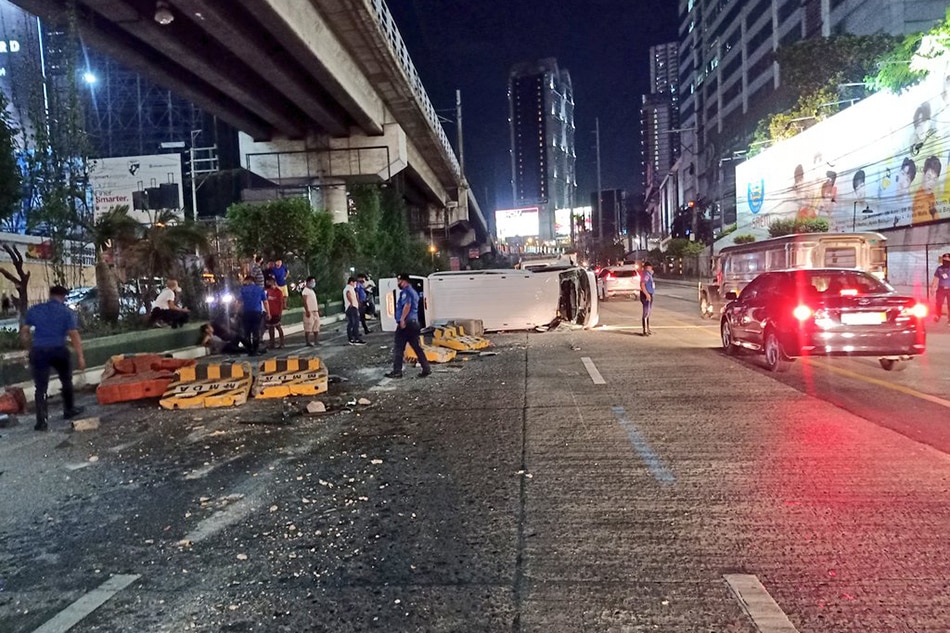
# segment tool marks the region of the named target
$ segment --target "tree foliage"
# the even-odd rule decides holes
[[[742,234],[734,237],[733,240],[735,244],[741,244],[752,243],[756,241],[756,237],[752,234]]]
[[[32,82],[27,99],[27,114],[32,126],[22,134],[26,195],[28,203],[27,229],[50,237],[51,256],[49,262],[54,283],[70,286],[66,268],[67,254],[65,249],[68,241],[80,238],[77,229],[88,216],[88,184],[90,145],[84,127],[83,109],[79,95],[77,64],[80,48],[74,7],[70,5],[64,28],[65,36],[55,72],[44,75],[37,59],[33,70],[44,77],[44,82]]]
[[[227,222],[228,230],[235,240],[239,252],[245,256],[256,254],[272,259],[279,258],[306,257],[316,238],[315,214],[307,198],[284,198],[260,203],[239,203],[229,206],[227,213]]]
[[[926,77],[926,71],[913,66],[912,61],[918,56],[931,58],[946,54],[947,48],[946,42],[950,36],[950,8],[948,8],[944,19],[927,32],[912,33],[897,41],[891,50],[877,58],[876,67],[869,72],[866,80],[873,90],[887,90],[891,92],[898,93],[918,83]],[[936,41],[942,44],[928,50],[924,50],[929,44]]]
[[[805,95],[823,90],[829,90],[837,95],[839,85],[844,84],[864,82],[866,77],[876,71],[878,59],[893,49],[899,38],[884,34],[867,36],[847,35],[808,38],[780,48],[776,51],[776,59],[780,68],[782,84],[795,94]]]
[[[106,322],[117,323],[120,312],[120,303],[117,279],[112,262],[107,261],[107,254],[134,244],[141,230],[140,224],[129,215],[129,208],[126,204],[112,208],[93,222],[84,226],[87,240],[94,245],[96,257],[95,275],[99,301],[99,318]]]
[[[776,220],[771,223],[768,230],[770,237],[778,237],[791,234],[828,232],[830,227],[827,218],[813,218],[811,219],[800,219]]]

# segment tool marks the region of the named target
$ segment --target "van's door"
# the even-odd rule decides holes
[[[396,305],[399,293],[398,282],[396,278],[380,279],[378,284],[380,304],[378,308],[382,331],[395,332],[397,324]],[[426,314],[428,305],[429,283],[426,277],[410,275],[410,283],[420,296],[419,317],[421,327],[427,327]]]

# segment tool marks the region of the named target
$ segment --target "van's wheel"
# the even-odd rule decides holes
[[[766,365],[770,371],[779,373],[787,371],[791,365],[791,361],[787,355],[783,351],[779,338],[773,329],[766,331],[764,348]]]
[[[731,326],[727,320],[723,319],[721,323],[721,338],[723,349],[726,354],[734,356],[739,354],[739,347],[736,345],[731,332]]]
[[[902,371],[906,369],[907,363],[900,360],[901,359],[885,358],[880,358],[879,362],[882,368],[887,371]]]
[[[700,303],[701,317],[708,319],[712,318],[712,310],[706,294],[703,294],[700,299]]]

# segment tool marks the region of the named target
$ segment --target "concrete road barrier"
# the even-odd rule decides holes
[[[235,363],[216,363],[191,367],[184,367],[178,370],[175,381],[171,383],[160,401],[162,407],[168,409],[210,408],[242,405],[247,401],[252,385],[252,373],[250,364],[245,361]]]
[[[258,373],[253,385],[252,394],[253,398],[281,398],[291,396],[314,396],[328,391],[328,370],[319,357],[288,357],[263,360],[258,364]]]
[[[196,359],[177,359],[157,354],[145,353],[112,356],[106,363],[103,370],[101,381],[96,390],[97,401],[101,404],[109,404],[161,397],[176,378],[176,371],[183,367],[196,365]]]

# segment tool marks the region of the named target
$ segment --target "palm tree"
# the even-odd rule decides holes
[[[179,277],[187,271],[185,261],[199,253],[207,253],[210,249],[209,241],[204,227],[192,221],[182,221],[172,210],[162,210],[157,213],[151,225],[144,228],[144,232],[139,240],[129,246],[127,253],[130,268],[137,273],[148,278],[150,287],[152,279],[159,278]]]
[[[95,247],[96,259],[95,271],[99,302],[99,316],[104,321],[113,323],[118,320],[120,309],[118,283],[112,265],[106,257],[111,249],[127,246],[133,243],[141,229],[141,225],[129,215],[129,208],[126,204],[109,209],[92,224],[85,227],[88,237]]]

